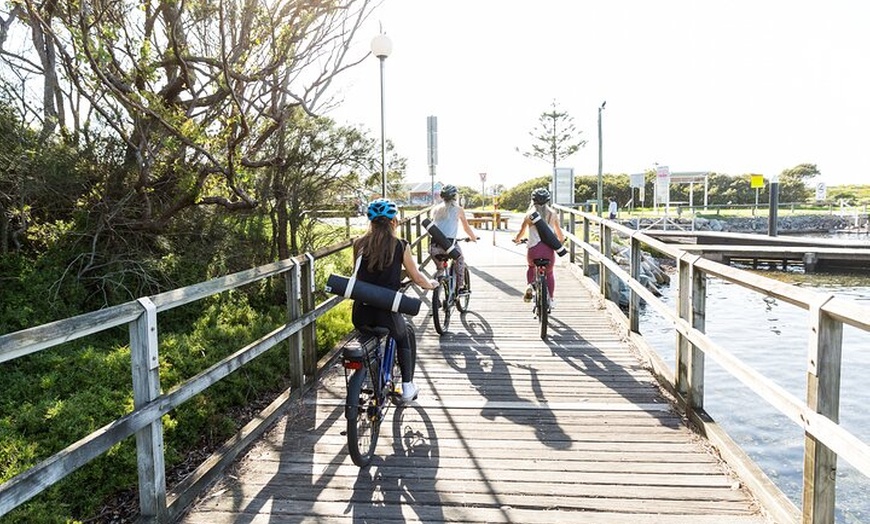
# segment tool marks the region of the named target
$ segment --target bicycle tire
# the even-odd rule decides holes
[[[549,305],[548,304],[548,290],[545,275],[538,275],[537,280],[537,285],[538,289],[536,295],[538,313],[538,317],[540,322],[540,335],[541,339],[546,339],[548,324]]]
[[[468,311],[468,307],[470,300],[471,289],[470,278],[470,273],[468,267],[466,266],[463,271],[464,275],[464,286],[467,292],[463,295],[457,296],[456,301],[456,306],[457,310],[463,313]]]
[[[448,299],[449,294],[447,292],[448,280],[443,280],[440,285],[433,290],[432,309],[433,317],[433,321],[436,331],[440,335],[446,333],[449,325],[450,317],[450,307]]]
[[[371,374],[367,368],[363,367],[352,374],[348,384],[347,397],[347,435],[348,451],[354,464],[362,468],[368,466],[373,458],[378,439],[381,421],[376,400],[376,389],[372,382]]]

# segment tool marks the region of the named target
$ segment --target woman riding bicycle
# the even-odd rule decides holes
[[[519,243],[524,233],[528,230],[527,259],[528,267],[526,276],[528,285],[523,296],[524,301],[528,302],[532,300],[533,292],[532,283],[535,279],[536,269],[534,262],[535,258],[546,258],[552,262],[545,267],[547,284],[550,300],[549,305],[552,310],[555,305],[554,297],[555,281],[553,272],[556,255],[553,249],[543,242],[538,232],[537,227],[533,227],[530,217],[531,213],[536,211],[555,233],[560,242],[564,242],[564,235],[560,226],[557,214],[547,205],[550,200],[550,192],[545,188],[537,188],[531,193],[531,204],[527,214],[523,221],[519,231],[514,239],[514,243]]]
[[[408,241],[396,237],[397,217],[398,210],[395,203],[386,199],[377,199],[368,204],[367,213],[370,224],[368,232],[353,243],[354,259],[362,258],[356,276],[358,280],[398,291],[401,285],[401,271],[403,267],[413,282],[425,289],[434,289],[437,285],[437,281],[426,278],[419,270],[412,256]],[[353,303],[352,316],[353,325],[358,329],[367,326],[377,326],[387,328],[396,343],[398,360],[402,376],[402,400],[407,403],[416,399],[418,390],[413,381],[416,357],[413,353],[410,338],[413,334],[408,330],[405,319],[400,313],[374,307],[357,300]]]
[[[465,215],[465,210],[457,203],[458,189],[453,185],[445,185],[440,192],[442,202],[434,207],[431,214],[433,223],[451,243],[456,239],[460,224],[472,243],[476,241],[476,233],[469,224]],[[460,255],[455,261],[456,288],[459,295],[466,292],[464,278],[466,264],[459,245],[455,245]],[[430,241],[429,251],[432,256],[447,253],[442,247]]]

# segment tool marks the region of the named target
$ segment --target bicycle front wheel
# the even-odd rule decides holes
[[[448,297],[448,285],[446,281],[442,281],[441,285],[437,286],[433,291],[432,307],[433,317],[433,321],[436,331],[439,335],[443,335],[447,331],[450,319],[450,307]]]
[[[549,309],[548,290],[545,275],[539,275],[537,282],[537,304],[538,316],[540,323],[540,335],[541,339],[545,339],[547,334]]]
[[[470,299],[471,290],[470,277],[470,273],[468,267],[466,266],[463,271],[464,275],[464,281],[465,293],[457,296],[456,301],[456,306],[459,311],[464,313],[464,312],[468,311],[468,306]]]
[[[364,467],[370,464],[377,444],[381,420],[377,401],[376,388],[373,383],[368,369],[364,367],[354,372],[348,384],[347,399],[347,432],[348,450],[354,464],[360,467]]]

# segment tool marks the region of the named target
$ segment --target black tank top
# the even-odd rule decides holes
[[[396,239],[393,258],[391,262],[381,272],[373,273],[367,269],[368,261],[367,257],[363,254],[361,264],[356,277],[361,281],[381,286],[395,291],[399,290],[401,282],[401,272],[403,265],[404,252],[408,242],[403,239]]]

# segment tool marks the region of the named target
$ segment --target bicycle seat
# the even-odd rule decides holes
[[[550,259],[546,258],[536,258],[535,260],[534,258],[534,263],[537,267],[541,267],[548,266],[550,263]]]
[[[433,255],[434,259],[439,262],[444,262],[449,260],[450,259],[449,255],[440,253],[438,254]]]

